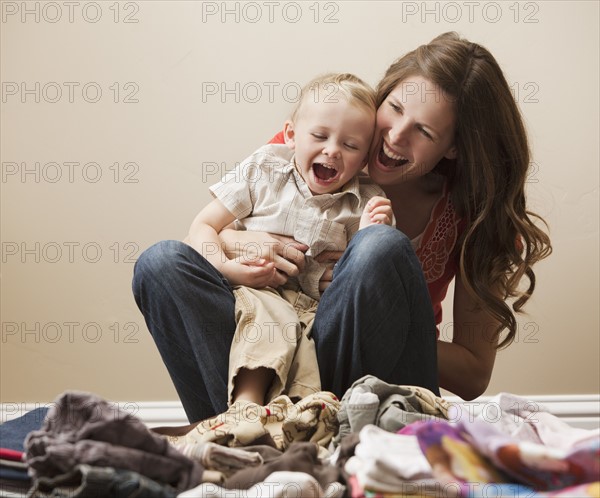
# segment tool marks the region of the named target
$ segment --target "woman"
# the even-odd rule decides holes
[[[369,160],[369,175],[382,187],[392,202],[398,230],[380,225],[359,231],[333,269],[325,274],[321,284],[323,294],[312,331],[317,350],[322,388],[341,396],[355,380],[368,373],[390,383],[419,385],[438,393],[438,385],[468,400],[483,393],[490,379],[497,348],[509,345],[517,332],[515,316],[532,294],[536,280],[531,266],[551,252],[549,238],[534,223],[525,203],[524,189],[529,163],[529,150],[524,126],[508,84],[494,58],[485,48],[447,32],[394,62],[378,85],[377,125]],[[234,300],[228,283],[200,255],[181,242],[164,241],[147,250],[137,261],[133,286],[136,299],[173,380],[190,421],[203,419],[226,410],[227,361],[234,325]],[[302,265],[302,248],[269,234],[229,232],[222,236],[229,248],[244,246],[244,242],[267,244],[278,272],[273,269],[271,285],[280,285]],[[435,325],[441,321],[441,303],[451,279],[455,278],[452,342],[436,341]],[[517,287],[523,276],[529,277],[526,290]],[[511,308],[505,299],[514,299]]]

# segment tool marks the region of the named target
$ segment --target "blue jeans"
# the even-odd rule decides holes
[[[368,373],[389,383],[422,386],[439,395],[437,368],[436,330],[431,302],[420,264],[407,237],[396,229],[383,225],[373,225],[358,232],[335,267],[333,281],[321,298],[312,332],[316,347],[323,390],[333,391],[340,398],[354,381]],[[233,292],[227,280],[194,249],[179,241],[161,241],[141,254],[134,268],[133,289],[136,301],[166,365],[190,422],[204,419],[226,410],[228,361],[230,346],[235,329]]]

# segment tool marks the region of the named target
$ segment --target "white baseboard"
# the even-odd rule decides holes
[[[564,422],[574,427],[586,429],[600,429],[600,394],[591,394],[589,395],[519,395],[519,397],[529,400],[532,404],[542,406],[554,415]],[[444,398],[453,403],[462,403],[473,407],[473,413],[478,414],[493,397],[489,396],[481,397],[474,401],[470,402],[464,402],[456,397],[448,396]],[[535,407],[530,408],[535,411]]]
[[[537,404],[542,405],[548,409],[550,413],[572,426],[587,429],[600,429],[600,394],[590,395],[543,395],[519,396]],[[188,421],[180,401],[139,401],[137,402],[114,402],[117,406],[142,420],[148,427],[188,425]],[[0,423],[19,417],[36,408],[43,407],[50,407],[53,403],[2,403],[0,407]],[[475,401],[466,403],[475,415],[479,413],[486,405],[492,397],[481,397]],[[460,398],[446,397],[449,402],[456,403],[461,402]]]

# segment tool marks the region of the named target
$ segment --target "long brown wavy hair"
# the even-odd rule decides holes
[[[499,344],[499,348],[507,346],[513,341],[517,332],[515,313],[520,311],[533,293],[536,281],[532,266],[552,252],[549,236],[533,222],[537,219],[546,224],[542,218],[527,209],[524,190],[530,163],[530,151],[522,118],[509,86],[497,62],[488,50],[479,45],[460,38],[458,34],[449,31],[405,55],[391,65],[377,87],[377,102],[378,108],[398,84],[409,77],[420,76],[439,86],[446,97],[453,102],[456,117],[455,132],[456,160],[443,159],[435,168],[433,174],[440,173],[446,175],[455,209],[468,223],[460,242],[460,274],[470,296],[485,310],[501,323],[496,333],[508,328],[508,333]],[[518,287],[523,275],[528,277],[527,289]],[[512,299],[512,308],[507,302]]]

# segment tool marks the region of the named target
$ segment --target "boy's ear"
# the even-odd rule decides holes
[[[444,156],[445,158],[453,160],[456,159],[457,155],[457,148],[454,146],[452,146],[446,153]]]
[[[295,138],[294,125],[292,121],[288,120],[284,123],[283,136],[284,134],[284,141],[287,146],[291,149],[295,149]]]

